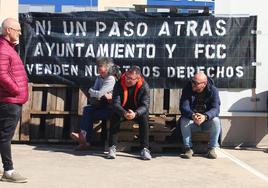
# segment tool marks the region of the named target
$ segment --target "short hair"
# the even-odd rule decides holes
[[[130,67],[127,71],[128,72],[134,73],[134,71],[137,75],[141,75],[141,70],[139,66],[134,65]]]
[[[114,65],[113,60],[112,58],[106,57],[99,57],[99,59],[98,57],[96,61],[97,67],[104,66],[106,66],[108,71],[109,70],[110,70],[113,65]]]

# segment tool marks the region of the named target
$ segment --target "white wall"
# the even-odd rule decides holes
[[[266,46],[268,43],[268,26],[267,5],[267,0],[254,0],[256,1],[248,0],[215,0],[215,15],[223,14],[244,15],[257,15],[257,29],[261,31],[261,34],[257,35],[257,62],[261,62],[261,66],[257,66],[256,83],[256,89],[239,90],[237,89],[235,90],[221,91],[220,94],[222,101],[222,112],[231,111],[267,111],[267,107],[268,73],[268,50]],[[259,101],[253,102],[255,97],[259,98]]]
[[[0,0],[0,25],[4,19],[10,17],[17,19],[18,19],[18,0]]]

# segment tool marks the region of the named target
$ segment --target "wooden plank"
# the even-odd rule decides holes
[[[36,115],[77,115],[77,112],[71,111],[56,111],[50,110],[52,111],[31,111],[31,114]]]
[[[42,107],[43,95],[43,91],[40,89],[36,90],[33,86],[32,91],[32,96],[31,109],[37,111],[41,111]],[[30,140],[39,138],[39,134],[41,119],[40,117],[33,116],[30,120]]]
[[[180,100],[181,90],[177,89],[170,89],[169,107],[169,114],[180,114],[179,105]]]
[[[153,109],[153,113],[156,114],[162,114],[164,111],[163,107],[164,101],[163,102],[164,98],[164,89],[153,89],[154,91],[153,101],[154,101]]]
[[[55,132],[55,118],[51,116],[46,116],[45,123],[45,137],[48,139],[54,138]],[[57,92],[56,88],[49,88],[47,94],[47,98],[46,109],[47,111],[51,110],[55,111],[56,110],[56,106],[57,96],[56,97]]]
[[[71,86],[60,84],[33,84],[32,83],[33,87],[38,88],[65,88],[70,87],[74,87],[76,86]]]
[[[71,111],[76,112],[76,114],[78,114],[78,109],[79,93],[79,89],[75,88],[72,88],[71,93],[72,98],[71,99],[71,108],[70,106]],[[79,124],[79,119],[77,115],[74,116],[71,116],[70,121],[70,132],[77,132],[79,131],[79,127],[78,122]]]
[[[78,101],[78,114],[81,115],[82,115],[83,111],[83,107],[87,105],[87,97],[82,89],[79,89],[79,97],[77,103]]]
[[[150,100],[149,113],[152,114],[153,113],[154,99],[153,101],[154,97],[154,89],[150,89]]]
[[[66,88],[57,88],[56,105],[56,111],[64,111],[65,104],[66,98]],[[63,134],[64,118],[63,116],[59,117],[58,115],[55,119],[55,138],[57,139],[61,139]]]
[[[20,127],[20,140],[25,141],[29,141],[30,139],[30,132],[29,134],[30,128],[30,117],[31,119],[30,113],[32,101],[32,83],[29,83],[28,86],[28,100],[22,107],[22,111]]]

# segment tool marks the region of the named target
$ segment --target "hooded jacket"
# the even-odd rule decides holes
[[[145,114],[149,112],[150,94],[149,90],[149,86],[146,81],[142,78],[135,84],[134,96],[133,101],[136,107],[137,116],[140,116]],[[123,116],[125,112],[126,113],[128,109],[124,109],[124,107],[127,101],[128,93],[127,87],[124,85],[125,81],[125,74],[123,74],[120,79],[115,85],[113,92],[113,102],[115,113],[116,113],[120,116]]]
[[[208,82],[206,87],[205,88],[205,98],[204,102],[206,107],[205,112],[204,114],[208,116],[208,120],[210,120],[214,118],[214,117],[218,117],[220,112],[220,101],[218,89],[215,87],[213,81],[209,78],[208,77]],[[191,80],[183,89],[180,101],[180,109],[182,116],[192,119],[192,114],[194,113],[193,109],[196,101],[196,95],[197,93],[192,91],[192,89]]]
[[[1,36],[0,37],[0,102],[4,103],[23,104],[28,100],[28,81],[26,72],[23,64],[19,56],[15,50],[13,45],[11,44],[5,39]]]

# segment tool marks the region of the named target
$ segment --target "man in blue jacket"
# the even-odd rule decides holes
[[[180,110],[182,115],[180,121],[180,125],[185,149],[185,153],[180,156],[183,158],[191,158],[193,154],[191,138],[191,131],[196,132],[194,131],[210,130],[210,137],[209,148],[208,152],[207,157],[212,159],[216,159],[217,157],[215,149],[219,144],[218,143],[219,135],[221,130],[220,123],[219,115],[220,111],[220,101],[218,89],[213,85],[213,81],[209,78],[202,72],[197,72],[188,84],[184,87],[182,91],[182,95],[180,101]]]

